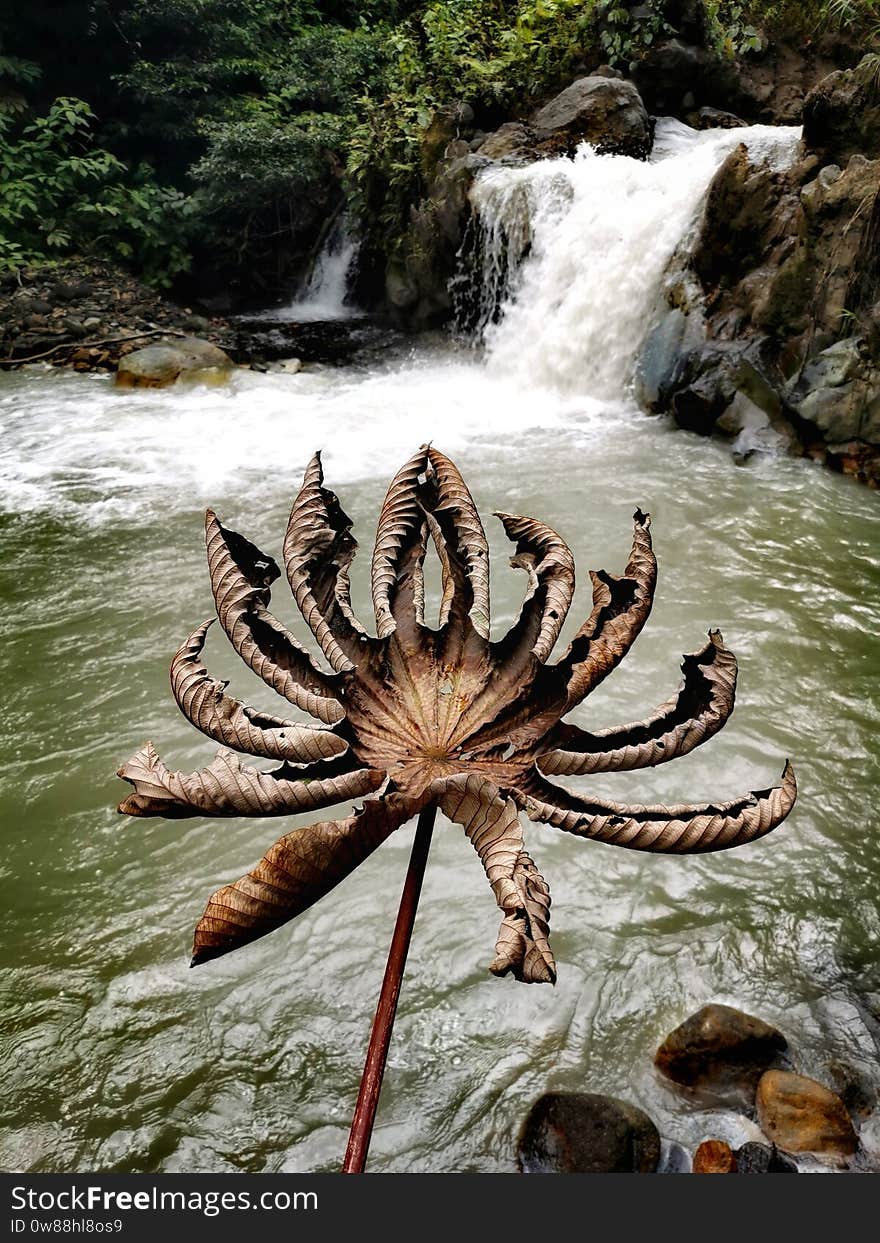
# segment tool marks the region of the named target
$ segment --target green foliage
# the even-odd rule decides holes
[[[596,9],[599,22],[599,38],[600,44],[610,64],[624,68],[637,59],[657,40],[672,33],[673,29],[665,19],[663,4],[631,6],[618,0],[597,0]]]
[[[720,47],[730,55],[739,55],[764,45],[766,35],[794,39],[813,39],[830,30],[838,30],[869,42],[876,42],[880,37],[880,0],[763,0],[705,0],[713,31]],[[753,43],[756,36],[760,41],[760,46]]]
[[[182,241],[174,236],[175,218],[182,223],[186,207],[183,195],[157,185],[145,167],[132,174],[115,155],[93,144],[90,127],[95,115],[84,101],[60,96],[45,114],[25,122],[0,113],[0,268],[12,269],[61,257],[76,250],[95,251],[127,261],[133,261],[149,277],[166,280],[185,268],[188,254]]]
[[[430,128],[438,112],[460,101],[471,106],[482,129],[528,112],[586,64],[605,60],[625,71],[671,31],[668,0],[362,0],[67,0],[61,5],[32,0],[30,5],[0,18],[0,205],[4,262],[93,248],[126,260],[166,284],[187,267],[189,246],[207,269],[217,260],[244,274],[272,271],[288,282],[344,191],[379,251],[404,234],[414,205],[428,188]],[[880,38],[880,0],[704,0],[716,49],[731,58],[756,54],[771,35],[809,40],[828,28],[869,43]],[[99,131],[88,107],[103,118]]]
[[[729,59],[737,58],[752,52],[762,51],[767,42],[753,21],[753,11],[756,6],[734,0],[707,0],[705,5],[709,24],[710,35],[718,52]]]
[[[865,36],[868,41],[876,42],[880,39],[880,0],[829,0],[825,6],[828,22],[839,29]]]
[[[358,104],[358,118],[348,132],[344,150],[348,195],[366,233],[379,238],[398,237],[406,223],[408,209],[422,191],[420,159],[422,139],[437,110],[461,99],[476,109],[491,114],[516,107],[525,108],[555,85],[561,85],[585,53],[595,46],[595,0],[522,0],[518,3],[478,0],[434,0],[406,21],[388,31],[385,42],[393,58],[384,75],[386,93],[382,99],[368,93]]]

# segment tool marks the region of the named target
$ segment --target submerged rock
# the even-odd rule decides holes
[[[525,1121],[517,1146],[517,1160],[521,1173],[653,1173],[657,1168],[661,1153],[661,1141],[656,1127],[647,1114],[632,1104],[612,1097],[594,1094],[552,1093],[543,1096],[533,1105]]]
[[[692,1170],[693,1174],[729,1174],[737,1172],[737,1162],[735,1154],[729,1145],[725,1141],[711,1139],[702,1142],[698,1147],[694,1155]]]
[[[578,79],[538,111],[532,120],[538,141],[547,153],[572,153],[579,143],[586,141],[594,145],[598,151],[644,158],[650,153],[653,139],[652,126],[643,102],[636,88],[631,82],[603,76],[594,75]]]
[[[133,352],[127,355],[120,361],[116,376],[116,384],[121,387],[163,387],[174,383],[181,375],[207,371],[226,372],[233,366],[232,360],[220,347],[195,337],[169,339]]]
[[[786,1071],[769,1070],[762,1077],[758,1085],[756,1100],[758,1119],[763,1131],[776,1145],[788,1152],[807,1152],[848,1156],[856,1151],[858,1140],[846,1107],[836,1094],[812,1079]]]
[[[754,1142],[748,1142],[735,1151],[738,1174],[798,1174],[798,1169],[794,1162],[777,1151],[775,1146],[769,1146]]]
[[[691,1087],[707,1083],[720,1086],[756,1079],[787,1045],[785,1037],[774,1027],[733,1007],[720,1004],[711,1004],[703,1007],[670,1033],[658,1049],[654,1059],[655,1065],[664,1076],[681,1085]]]

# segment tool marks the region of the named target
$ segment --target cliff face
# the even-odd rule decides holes
[[[782,439],[792,448],[820,458],[874,486],[880,485],[880,98],[870,56],[854,69],[832,72],[808,95],[803,109],[804,133],[800,159],[785,173],[752,162],[742,145],[728,156],[712,182],[695,246],[668,287],[669,311],[647,341],[639,368],[641,401],[651,410],[671,412],[681,426],[703,433],[718,432],[735,437],[736,450],[745,454]]]

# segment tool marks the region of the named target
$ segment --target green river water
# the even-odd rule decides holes
[[[655,1076],[650,1059],[662,1035],[704,1001],[729,1001],[780,1025],[790,1038],[794,1065],[869,1104],[880,1088],[877,1044],[880,1027],[880,826],[876,815],[880,508],[876,495],[807,461],[768,457],[739,468],[724,446],[675,431],[624,403],[598,403],[505,382],[470,354],[422,346],[379,364],[287,376],[240,373],[228,387],[117,394],[109,378],[34,369],[0,377],[3,715],[2,798],[2,1168],[40,1171],[317,1171],[339,1167],[413,830],[403,829],[327,899],[281,931],[223,960],[189,971],[190,933],[211,891],[248,870],[281,829],[278,822],[123,820],[113,810],[124,788],[114,769],[149,737],[172,768],[203,765],[215,749],[175,712],[166,671],[176,645],[212,610],[201,530],[205,505],[278,557],[288,509],[311,451],[323,445],[327,479],[354,520],[362,548],[353,573],[355,607],[367,619],[369,553],[384,486],[418,444],[429,438],[456,460],[471,487],[492,539],[494,633],[513,621],[524,588],[492,509],[535,515],[560,530],[576,554],[580,582],[566,634],[589,613],[588,567],[623,568],[636,503],[651,511],[661,574],[653,615],[629,657],[577,715],[593,728],[646,715],[678,686],[679,660],[717,624],[741,661],[737,710],[717,740],[665,768],[593,779],[591,790],[643,802],[723,798],[775,783],[789,755],[800,777],[800,800],[788,822],[771,837],[735,852],[692,858],[648,857],[529,826],[526,840],[551,888],[558,986],[528,987],[488,975],[498,915],[477,859],[460,830],[438,821],[370,1160],[373,1171],[512,1171],[516,1131],[531,1100],[547,1088],[618,1093],[647,1108],[667,1138],[690,1146],[707,1135],[753,1136],[753,1123],[679,1096]],[[207,661],[239,697],[268,709],[272,696],[212,631]],[[295,629],[293,604],[277,585],[272,608]],[[864,1125],[866,1147],[880,1148],[876,1116]]]

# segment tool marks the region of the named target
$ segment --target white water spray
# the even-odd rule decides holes
[[[346,219],[342,217],[330,230],[324,245],[315,262],[305,287],[290,304],[274,312],[272,317],[279,320],[302,321],[320,321],[346,319],[358,315],[358,309],[347,301],[348,287],[358,248]]]
[[[654,151],[648,163],[624,156],[600,155],[584,144],[575,157],[540,161],[524,167],[497,166],[481,173],[470,194],[482,231],[481,305],[489,368],[529,385],[542,385],[603,400],[619,399],[631,379],[638,348],[655,317],[662,279],[674,251],[694,231],[709,182],[726,155],[743,142],[753,158],[783,168],[792,160],[800,132],[797,128],[759,126],[697,132],[675,120],[658,121]]]

